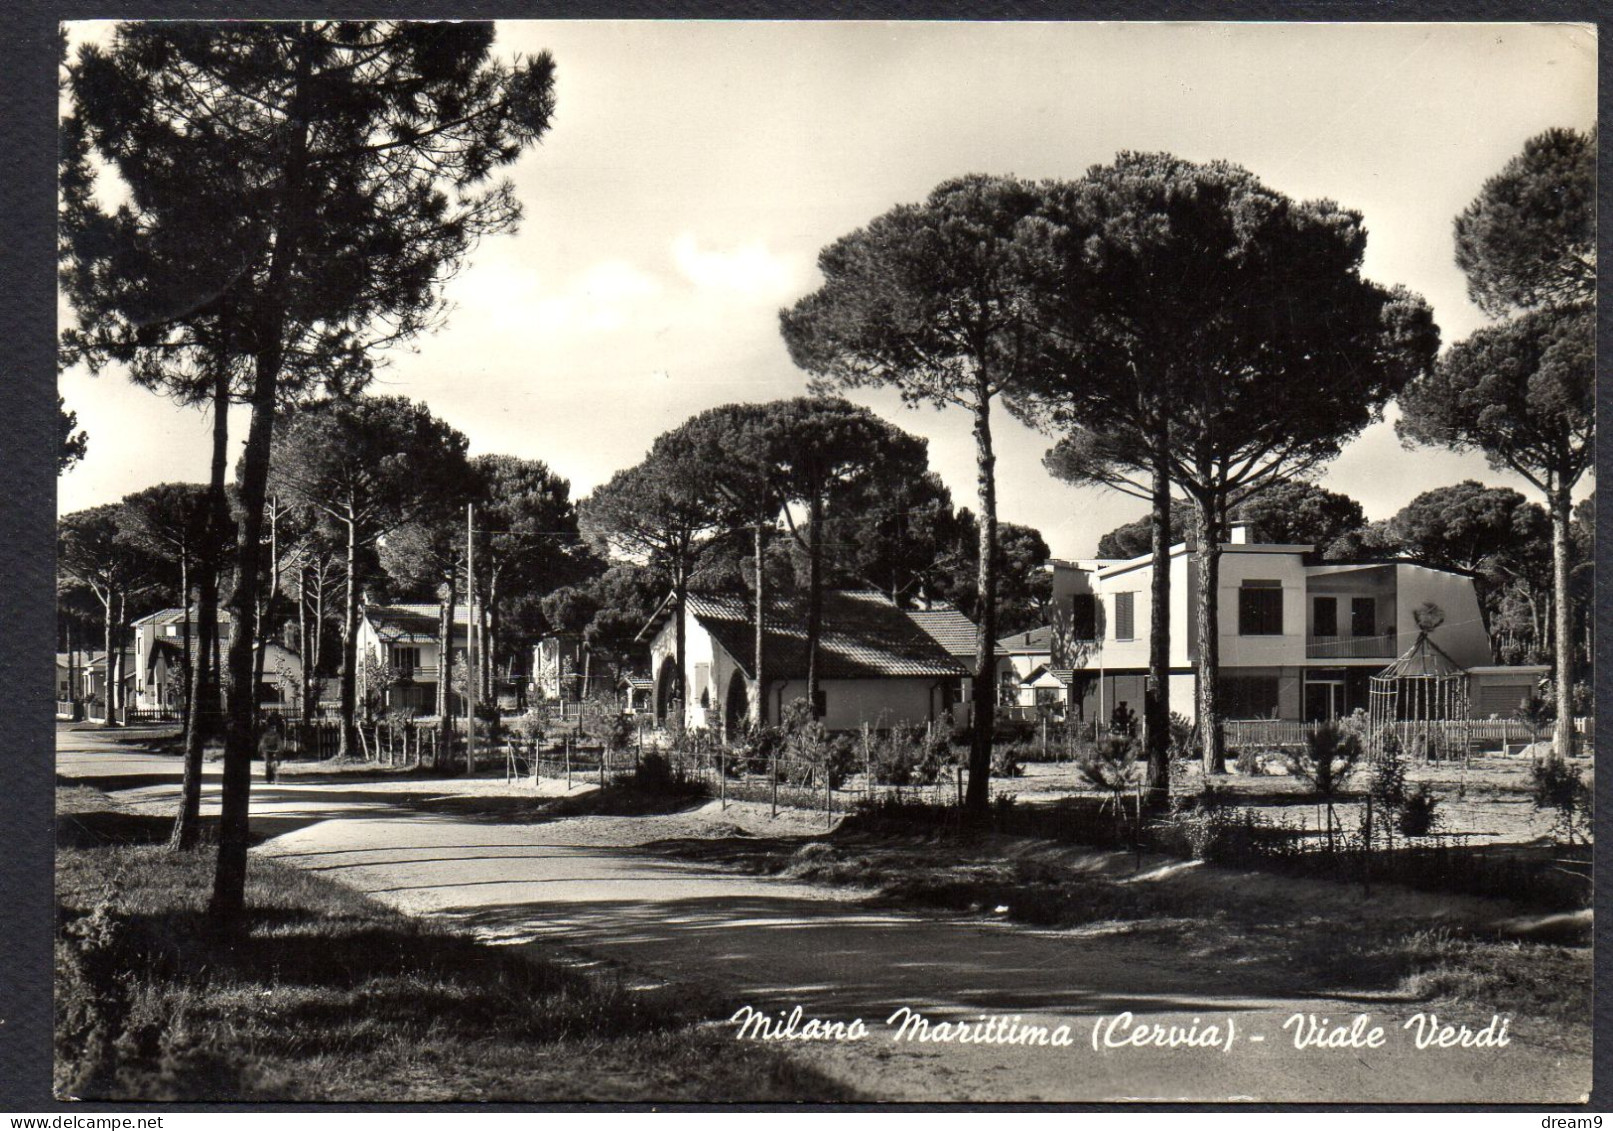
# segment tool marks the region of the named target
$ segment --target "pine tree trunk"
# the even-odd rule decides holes
[[[450,753],[453,741],[453,718],[451,685],[452,665],[453,611],[457,593],[456,568],[450,567],[445,574],[444,582],[445,592],[444,601],[439,611],[437,707],[439,720],[438,748],[434,755],[434,766],[451,766]]]
[[[190,706],[192,722],[186,738],[180,808],[169,841],[170,848],[184,851],[195,847],[200,841],[199,807],[206,741],[218,733],[216,666],[211,661],[217,647],[220,561],[229,526],[225,480],[228,458],[228,376],[222,372],[215,379],[213,398],[213,445],[208,493],[209,516],[206,531],[210,551],[198,584],[198,630],[197,653],[192,664]]]
[[[308,582],[312,569],[308,562],[304,561],[300,564],[298,576],[298,645],[302,670],[302,677],[299,690],[300,700],[300,714],[304,724],[313,720],[313,699],[312,692],[314,673],[308,630],[310,614],[308,598]]]
[[[262,519],[275,405],[279,350],[272,347],[270,357],[260,360],[259,380],[246,447],[241,485],[242,511],[239,525],[234,588],[230,607],[233,625],[227,658],[225,746],[220,819],[220,846],[210,913],[227,922],[236,922],[243,911],[249,826],[251,762],[255,746],[252,624],[258,596],[257,558],[262,534]]]
[[[822,625],[822,555],[823,487],[815,484],[809,502],[808,557],[807,680],[807,697],[813,718],[818,718],[819,686],[821,677],[819,647]]]
[[[115,592],[109,587],[103,598],[104,614],[103,651],[103,684],[102,693],[104,726],[117,726],[113,709],[112,688],[114,674],[113,669],[112,652],[114,637]]]
[[[1572,608],[1569,598],[1571,494],[1569,487],[1559,485],[1550,497],[1553,532],[1554,591],[1552,605],[1554,636],[1556,719],[1555,752],[1560,757],[1573,756],[1575,741],[1572,686],[1573,675]]]
[[[357,718],[358,615],[357,538],[356,525],[350,506],[348,513],[346,558],[347,580],[343,614],[342,645],[342,664],[340,680],[340,736],[337,757],[345,759],[355,756],[359,746],[356,730]]]
[[[1213,499],[1202,497],[1197,499],[1198,543],[1196,554],[1197,573],[1196,586],[1197,681],[1196,696],[1197,721],[1205,772],[1211,774],[1226,773],[1224,735],[1219,706],[1219,625],[1218,592],[1222,533]]]
[[[766,590],[764,564],[764,538],[765,506],[759,515],[754,533],[755,605],[754,658],[755,701],[754,723],[759,728],[767,726],[767,684],[765,674],[765,624]]]
[[[251,401],[252,413],[240,474],[241,518],[238,531],[234,590],[231,603],[233,623],[226,683],[227,707],[218,858],[209,914],[228,927],[238,927],[245,910],[245,888],[249,834],[250,777],[254,740],[253,711],[251,618],[258,598],[257,557],[260,546],[279,378],[284,358],[284,338],[291,271],[298,257],[300,228],[306,221],[303,194],[307,160],[309,117],[305,108],[312,65],[312,42],[300,46],[289,118],[301,126],[293,135],[285,172],[281,214],[264,291]]]
[[[677,712],[676,729],[681,730],[687,722],[687,714],[684,663],[686,652],[686,615],[688,579],[686,566],[680,563],[675,578],[675,633],[674,678],[672,686],[672,703],[668,712],[668,720],[672,720],[672,710]]]
[[[182,641],[181,690],[182,746],[186,743],[194,720],[190,708],[190,674],[192,665],[191,598],[189,555],[187,548],[180,548],[180,568],[181,580],[180,593],[183,612],[181,628]]]
[[[989,779],[993,751],[996,687],[996,658],[995,654],[997,565],[996,561],[997,525],[995,482],[995,463],[990,422],[990,389],[984,377],[978,380],[975,395],[973,431],[977,449],[978,541],[976,659],[972,690],[972,733],[965,810],[973,819],[985,818],[989,807]]]
[[[1159,428],[1154,437],[1151,459],[1151,566],[1149,628],[1149,674],[1144,697],[1148,799],[1149,806],[1157,810],[1168,804],[1170,784],[1169,724],[1170,720],[1169,685],[1170,672],[1171,510],[1168,434]]]

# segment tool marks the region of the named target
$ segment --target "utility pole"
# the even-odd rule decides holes
[[[475,658],[475,585],[474,562],[474,503],[467,503],[467,638],[466,661],[467,736],[466,751],[466,771],[468,775],[474,772],[475,724],[475,713],[477,697],[477,674]]]

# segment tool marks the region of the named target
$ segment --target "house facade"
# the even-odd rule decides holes
[[[197,611],[171,607],[132,621],[134,641],[130,706],[143,711],[180,711],[184,697],[184,643],[188,628],[192,651],[198,648]],[[296,703],[302,684],[302,662],[298,653],[273,640],[265,645],[257,703],[266,706]],[[233,620],[229,610],[221,608],[218,613],[218,653],[222,663],[233,635]]]
[[[649,647],[652,684],[648,706],[658,724],[667,724],[681,709],[684,726],[733,732],[756,720],[776,725],[789,703],[807,696],[807,654],[804,611],[795,604],[778,603],[767,611],[763,649],[765,688],[757,685],[754,668],[755,632],[753,605],[741,597],[690,594],[686,602],[685,645],[682,668],[686,693],[680,705],[677,700],[676,602],[670,595],[638,636]],[[866,724],[880,728],[945,719],[968,671],[938,636],[958,635],[961,614],[930,618],[925,626],[883,594],[862,590],[826,590],[819,647],[819,717],[829,730],[851,730]]]
[[[443,671],[443,650],[440,635],[441,604],[376,604],[366,602],[360,610],[358,638],[360,697],[375,693],[385,709],[409,710],[423,714],[434,714],[437,709],[437,687]],[[453,607],[451,637],[448,650],[450,677],[464,665],[469,633],[469,608],[463,604]],[[372,688],[365,682],[383,671],[388,677],[384,687]],[[459,694],[451,690],[451,710],[461,710]]]
[[[1431,639],[1469,674],[1474,715],[1508,714],[1535,687],[1543,668],[1494,666],[1473,576],[1409,560],[1342,563],[1316,561],[1311,546],[1249,542],[1247,528],[1239,526],[1222,549],[1218,587],[1221,694],[1226,718],[1327,721],[1367,707],[1370,679],[1414,644],[1420,632],[1413,614],[1426,603],[1438,606],[1446,618]],[[1148,668],[1152,558],[1145,556],[1123,561],[1053,561],[1054,624],[1000,641],[1001,701],[1024,706],[1047,705],[1085,719],[1108,720],[1119,706],[1141,715]],[[1197,566],[1186,543],[1170,552],[1170,705],[1173,712],[1194,718],[1198,642]]]

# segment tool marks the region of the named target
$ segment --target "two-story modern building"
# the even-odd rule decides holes
[[[1236,526],[1221,555],[1219,587],[1219,655],[1225,717],[1329,720],[1367,707],[1370,678],[1416,642],[1419,631],[1413,613],[1426,602],[1439,606],[1446,618],[1430,639],[1469,675],[1474,715],[1507,715],[1531,692],[1546,669],[1539,666],[1494,666],[1473,576],[1407,559],[1343,563],[1317,561],[1311,546],[1249,542],[1247,527]],[[1050,704],[1088,719],[1108,719],[1119,705],[1141,713],[1148,666],[1152,559],[1053,561],[1054,624],[1000,641],[1003,701]],[[1170,706],[1173,711],[1193,718],[1197,640],[1197,567],[1187,544],[1177,544],[1170,553]]]

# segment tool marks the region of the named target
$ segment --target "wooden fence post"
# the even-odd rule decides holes
[[[724,761],[722,751],[719,749],[718,758],[718,768],[720,799],[720,810],[726,811],[726,777]]]
[[[771,815],[776,819],[778,804],[778,782],[777,755],[775,751],[770,758],[771,800]]]
[[[568,793],[572,787],[572,770],[571,747],[571,738],[569,734],[565,737],[565,759],[566,787]]]
[[[865,766],[865,792],[870,805],[873,799],[874,779],[871,758],[871,748],[869,738],[869,727],[865,721],[862,728],[862,737]]]

